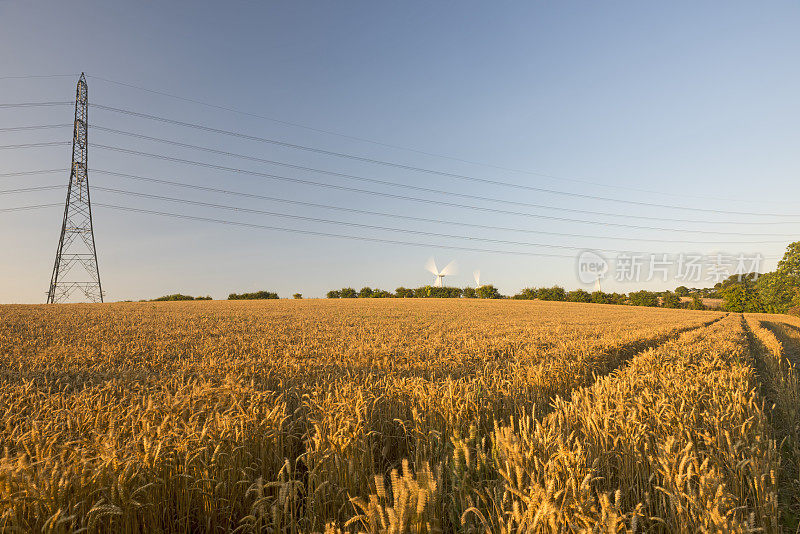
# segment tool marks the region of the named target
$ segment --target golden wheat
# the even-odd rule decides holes
[[[751,350],[742,318],[718,313],[563,303],[379,299],[345,301],[212,302],[0,307],[0,410],[2,529],[36,531],[186,532],[190,531],[389,532],[624,530],[778,530],[780,453],[760,385],[762,356]],[[789,384],[790,366],[777,367],[769,383]]]

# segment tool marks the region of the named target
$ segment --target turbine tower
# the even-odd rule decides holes
[[[71,171],[68,187],[64,216],[51,279],[47,303],[65,302],[75,291],[80,292],[89,302],[104,302],[100,279],[93,230],[88,177],[88,88],[83,72],[77,82]],[[69,273],[77,264],[83,268],[77,273]]]

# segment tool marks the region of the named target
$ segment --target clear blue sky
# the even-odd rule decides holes
[[[800,6],[795,2],[303,2],[226,3],[212,2],[0,2],[0,103],[71,99],[79,72],[89,75],[89,101],[273,139],[473,177],[624,200],[741,212],[796,214],[800,188]],[[428,244],[414,247],[277,232],[95,208],[95,234],[107,300],[148,298],[174,292],[225,297],[228,293],[263,289],[321,297],[330,288],[367,285],[390,289],[433,282],[422,266],[431,254],[442,264],[455,259],[461,270],[448,283],[471,285],[473,268],[507,294],[524,287],[557,284],[581,288],[574,262],[580,248],[665,253],[757,252],[775,259],[800,228],[800,218],[722,214],[643,206],[516,189],[320,155],[94,110],[89,123],[303,166],[501,200],[618,214],[599,216],[417,192],[182,148],[95,130],[89,141],[249,170],[437,200],[592,221],[588,224],[530,218],[307,186],[89,148],[91,185],[319,218],[465,236],[576,247],[566,250],[425,236],[244,213],[95,191],[92,201],[243,222]],[[0,214],[0,302],[41,302],[45,298],[60,225],[61,207]],[[95,168],[283,198],[388,213],[521,229],[528,233],[419,222],[208,193],[100,175]],[[430,156],[184,102],[97,79],[115,80],[328,131],[536,174],[517,172]],[[69,167],[69,147],[0,150],[0,173]],[[44,109],[0,109],[0,128],[72,122],[72,109],[64,106]],[[71,139],[70,129],[0,133],[0,145]],[[0,195],[0,208],[64,201],[63,190]],[[66,183],[67,174],[0,178],[0,190]],[[449,250],[444,245],[567,255],[557,258]],[[673,279],[629,284],[606,280],[604,290],[676,287]],[[674,229],[782,234],[778,237],[724,236],[678,232]],[[764,244],[688,243],[679,241],[773,241]],[[668,228],[646,230],[607,226],[607,222]],[[9,76],[67,74],[71,77],[13,79]],[[596,236],[591,238],[536,234],[543,231]],[[631,238],[675,240],[679,242],[625,241]],[[656,222],[634,216],[675,219]]]

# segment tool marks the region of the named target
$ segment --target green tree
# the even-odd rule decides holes
[[[293,294],[293,299],[301,299],[303,298],[301,293],[297,293]]]
[[[631,305],[637,306],[658,307],[658,296],[656,293],[644,290],[636,292],[629,293],[629,300]]]
[[[618,305],[624,305],[628,303],[628,299],[626,295],[621,293],[614,292],[609,295],[610,303]]]
[[[396,289],[395,294],[397,298],[413,298],[414,296],[414,291],[401,286]]]
[[[554,286],[550,288],[542,288],[538,290],[537,295],[540,300],[551,301],[564,301],[566,298],[566,293],[563,287],[558,286]]]
[[[502,298],[502,296],[497,288],[490,284],[486,285],[483,285],[477,288],[476,291],[478,298],[485,299],[497,299]]]
[[[429,286],[425,286],[422,288],[418,288],[415,292],[415,296],[419,290],[420,296],[427,298],[459,298],[462,292],[461,288],[445,286],[441,287]]]
[[[433,286],[427,285],[413,289],[413,294],[415,298],[430,298],[433,290]]]
[[[152,299],[152,301],[191,301],[196,299],[191,296],[180,294],[171,294],[165,296],[159,297],[155,299]]]
[[[723,291],[723,306],[725,310],[733,312],[742,312],[755,313],[765,311],[765,308],[759,296],[754,283],[750,281],[743,280],[743,283],[735,284],[731,285]]]
[[[239,294],[233,293],[228,296],[228,300],[251,300],[274,299],[278,299],[279,297],[277,293],[266,291],[260,291],[256,292]]]
[[[684,297],[689,296],[690,291],[688,287],[684,286],[680,286],[675,289],[675,294],[676,294],[680,297]]]
[[[345,288],[341,288],[340,293],[341,298],[356,298],[358,297],[358,293],[353,288],[349,287]]]
[[[723,282],[719,291],[722,296],[724,309],[728,311],[737,312],[760,312],[767,311],[759,289],[757,279],[758,273],[749,273],[744,275],[734,275],[730,277]],[[774,281],[776,277],[767,277]]]
[[[679,296],[675,293],[674,293],[668,291],[663,294],[661,303],[662,307],[667,308],[679,308],[681,305],[681,300]]]
[[[607,304],[611,303],[611,296],[598,290],[591,293],[591,302],[598,304]]]
[[[462,290],[462,296],[465,298],[476,298],[477,294],[476,289],[470,286],[466,287]]]
[[[373,289],[369,287],[363,287],[358,293],[358,297],[361,298],[368,298],[372,297],[373,293]]]
[[[587,303],[591,302],[591,295],[587,292],[581,289],[571,291],[566,294],[566,300],[570,302],[576,302]]]
[[[692,295],[692,300],[687,307],[692,310],[705,310],[706,308],[701,299],[698,295]]]
[[[512,298],[516,299],[527,300],[531,300],[536,299],[538,294],[538,289],[529,287],[523,289],[519,293],[515,294]]]
[[[796,281],[800,278],[800,241],[796,242],[789,244],[783,258],[778,262],[777,272]]]
[[[765,303],[773,308],[777,311],[784,312],[790,308],[800,306],[800,241],[791,243],[788,247],[783,257],[779,262],[775,274],[776,280],[766,281],[765,284],[772,286],[768,291],[774,300],[772,302],[765,294],[764,299]]]
[[[336,290],[331,290],[327,292],[326,297],[330,299],[337,299],[341,297],[341,295],[340,291]]]
[[[761,275],[755,272],[751,272],[747,273],[740,273],[731,275],[719,283],[715,284],[714,288],[718,291],[722,291],[731,286],[742,283],[744,281],[755,282]]]
[[[756,282],[756,287],[766,310],[775,313],[784,313],[797,302],[797,286],[792,284],[791,276],[787,276],[778,271],[763,274]]]

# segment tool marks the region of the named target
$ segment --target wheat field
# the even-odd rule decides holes
[[[0,306],[0,480],[3,532],[490,532],[796,532],[800,512],[800,384],[796,372],[800,357],[800,320],[791,317],[553,302],[434,299],[333,300],[125,303],[98,305]]]

